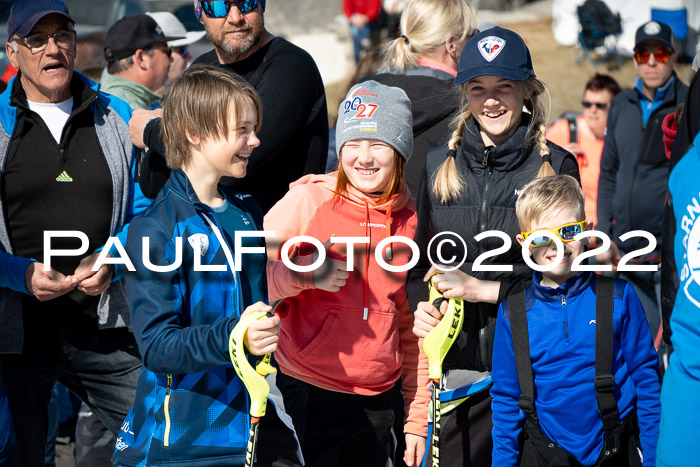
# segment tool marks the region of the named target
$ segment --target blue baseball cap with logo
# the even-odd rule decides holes
[[[49,14],[59,14],[64,16],[73,23],[75,22],[70,15],[66,4],[60,0],[17,0],[13,5],[11,9],[7,25],[8,31],[8,40],[15,34],[21,37],[28,35],[40,19]]]
[[[529,50],[520,36],[516,32],[496,26],[479,33],[471,38],[465,45],[461,55],[457,76],[454,81],[456,85],[464,83],[479,76],[491,75],[515,81],[523,81],[530,77],[535,75]]]

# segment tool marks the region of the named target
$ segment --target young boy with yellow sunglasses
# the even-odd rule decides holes
[[[511,294],[500,306],[497,319],[493,359],[493,385],[491,390],[493,415],[493,465],[504,466],[593,465],[654,466],[660,413],[657,357],[642,306],[632,284],[599,276],[593,272],[572,270],[575,260],[584,252],[585,240],[576,237],[586,229],[583,193],[577,182],[567,175],[535,179],[523,189],[516,204],[516,213],[522,232],[516,239],[528,249],[536,268],[532,283],[525,290]]]

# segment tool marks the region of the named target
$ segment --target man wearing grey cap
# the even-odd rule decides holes
[[[155,92],[163,87],[168,76],[172,59],[172,49],[166,42],[185,38],[182,36],[166,36],[154,18],[145,14],[123,17],[111,26],[106,36],[105,57],[107,64],[107,73],[103,73],[101,89],[124,100],[134,109],[148,109],[153,102],[160,100],[161,96]]]
[[[596,258],[600,263],[616,265],[622,255],[646,247],[649,241],[639,236],[622,241],[620,236],[635,230],[647,231],[655,237],[657,244],[652,252],[635,258],[635,262],[650,265],[658,264],[660,259],[664,204],[667,189],[668,165],[663,142],[662,122],[665,116],[673,111],[685,100],[687,89],[673,70],[677,60],[674,35],[670,26],[656,21],[650,21],[637,28],[635,39],[634,57],[637,76],[634,88],[620,93],[613,99],[609,113],[601,161],[597,203],[598,221],[597,229],[609,235],[612,241],[611,249]],[[661,324],[660,306],[660,273],[651,271],[622,272],[621,277],[634,284],[643,305],[652,332],[655,337]]]
[[[54,384],[59,381],[89,405],[104,424],[117,433],[134,397],[141,364],[133,335],[128,328],[130,321],[122,283],[111,264],[93,270],[98,254],[110,236],[124,235],[123,226],[148,205],[132,175],[133,148],[128,133],[129,108],[120,100],[99,91],[96,84],[74,71],[76,36],[68,9],[61,0],[17,0],[10,11],[6,49],[11,64],[20,71],[0,96],[0,314],[0,365],[16,436],[16,466],[43,466],[48,422],[48,406]],[[83,241],[74,234],[65,238],[44,238],[47,231],[81,231]],[[49,249],[65,251],[52,257],[48,268],[46,256]],[[109,250],[113,256],[118,256],[116,249]]]

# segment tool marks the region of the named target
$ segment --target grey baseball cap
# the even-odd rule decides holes
[[[382,141],[390,145],[407,161],[413,151],[413,132],[412,128],[413,120],[410,100],[404,91],[400,88],[387,86],[372,80],[368,80],[354,85],[347,94],[344,100],[340,103],[336,128],[336,146],[338,154],[346,142],[359,139],[374,139]]]

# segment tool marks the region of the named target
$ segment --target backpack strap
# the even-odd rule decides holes
[[[534,382],[530,355],[529,336],[526,312],[526,300],[525,289],[509,295],[509,309],[511,325],[511,329],[516,366],[521,393],[519,400],[519,406],[522,411],[530,417],[537,421],[536,410],[534,403]]]
[[[579,143],[578,139],[578,135],[577,116],[569,115],[565,117],[569,126],[570,138],[569,136],[570,143]]]
[[[612,372],[613,342],[613,315],[614,293],[614,279],[597,274],[596,279],[596,330],[595,353],[595,382],[596,396],[605,433],[609,432],[618,427],[620,423],[618,408],[614,393],[615,381]]]

